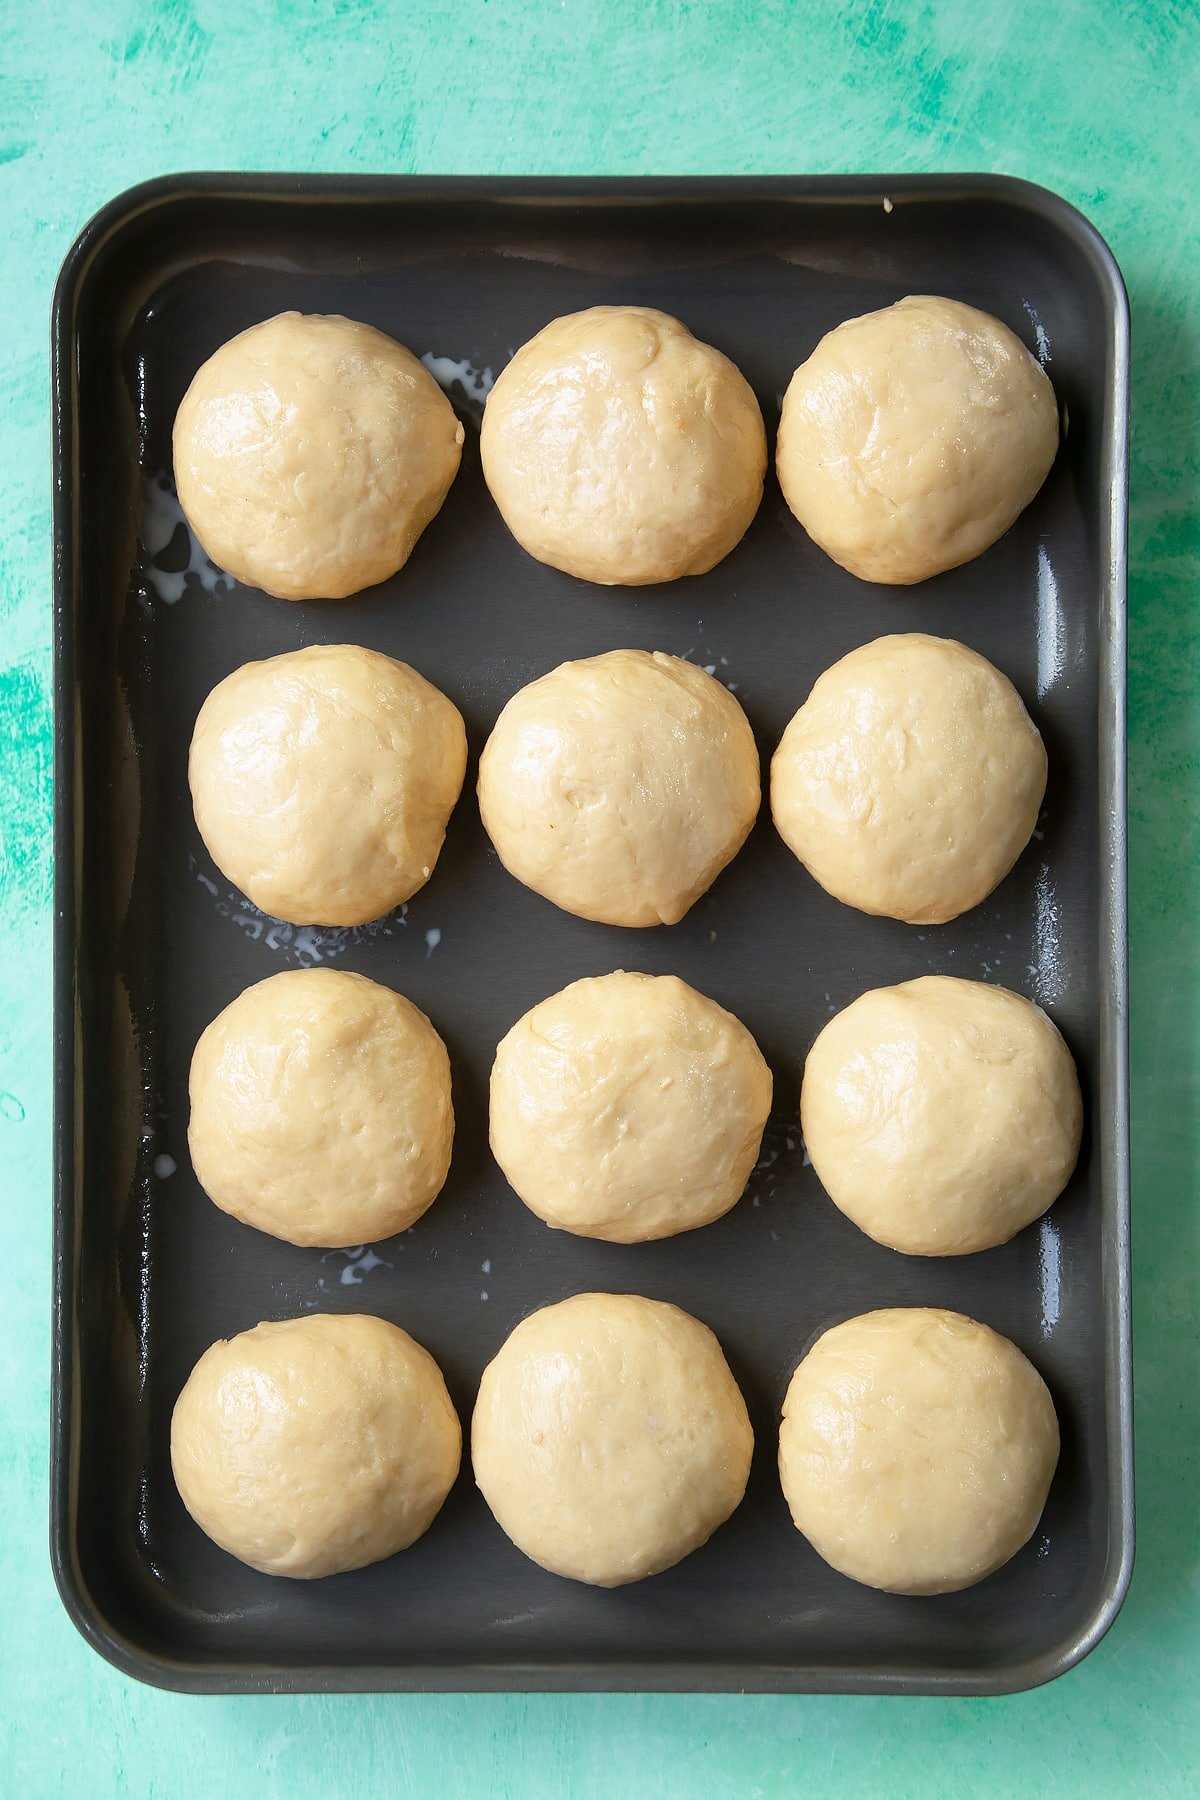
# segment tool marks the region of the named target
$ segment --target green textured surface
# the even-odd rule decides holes
[[[444,0],[376,8],[349,0],[27,5],[4,8],[0,84],[0,193],[7,308],[0,356],[7,402],[0,497],[0,1197],[9,1271],[0,1323],[0,1594],[0,1795],[137,1794],[699,1795],[1005,1793],[1181,1794],[1196,1791],[1200,1718],[1194,1668],[1200,1650],[1197,1216],[1200,732],[1197,350],[1200,243],[1192,194],[1200,117],[1200,11],[1187,0],[1088,0],[792,5],[786,0],[603,0],[548,6]],[[1036,1694],[991,1702],[669,1697],[555,1697],[195,1700],[143,1690],[102,1664],[76,1636],[55,1598],[45,1546],[49,1337],[50,829],[48,308],[54,276],[72,237],[100,203],[135,180],[175,169],[225,167],[402,172],[787,172],[990,169],[1026,176],[1062,191],[1093,219],[1117,253],[1132,297],[1134,337],[1130,617],[1131,900],[1139,1555],[1131,1596],[1111,1635],[1081,1668]]]

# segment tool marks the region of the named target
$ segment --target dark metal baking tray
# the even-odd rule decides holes
[[[124,194],[88,225],[62,270],[54,312],[57,743],[56,1208],[52,1545],[64,1603],[89,1642],[129,1674],[183,1690],[616,1689],[996,1693],[1046,1681],[1088,1652],[1120,1607],[1132,1559],[1124,869],[1124,587],[1128,311],[1117,266],[1087,221],[1045,190],[991,176],[741,180],[414,180],[209,175],[166,179]],[[746,541],[710,575],[662,588],[615,592],[581,584],[529,560],[506,534],[481,481],[476,433],[483,376],[553,315],[603,301],[666,307],[732,356],[756,388],[771,429],[790,370],[835,323],[913,291],[953,294],[1000,315],[1047,358],[1068,427],[1052,477],[1017,526],[979,561],[911,590],[868,587],[833,566],[791,519],[772,480]],[[426,1539],[388,1564],[310,1585],[260,1577],[214,1548],[184,1514],[168,1469],[169,1410],[194,1360],[213,1338],[311,1307],[370,1310],[403,1323],[438,1357],[465,1422],[481,1369],[521,1315],[575,1291],[608,1288],[671,1298],[714,1326],[746,1393],[758,1440],[746,1503],[703,1549],[661,1577],[612,1593],[545,1574],[507,1543],[465,1471]],[[685,653],[737,687],[766,757],[819,671],[877,633],[915,628],[963,638],[1012,675],[1047,738],[1051,778],[1036,840],[992,899],[954,924],[918,930],[844,909],[809,881],[763,817],[742,854],[680,926],[632,933],[570,918],[509,879],[488,847],[473,797],[474,759],[500,706],[519,685],[563,659],[626,645]],[[349,313],[436,357],[469,426],[460,479],[400,577],[352,601],[288,605],[255,592],[222,592],[170,511],[170,425],[198,363],[234,331],[284,308]],[[1010,1565],[976,1589],[927,1601],[869,1592],[830,1571],[792,1528],[774,1473],[778,1406],[793,1364],[825,1324],[890,1303],[946,1303],[1014,1337],[1049,1379],[1063,1423],[1063,1456],[1039,1533]],[[933,970],[999,980],[1046,1002],[1079,1059],[1089,1123],[1078,1174],[1045,1223],[968,1260],[905,1260],[861,1236],[820,1193],[797,1134],[802,1056],[827,1016],[866,988]],[[468,720],[473,765],[434,878],[401,915],[357,931],[297,931],[258,916],[213,868],[194,829],[185,781],[189,728],[208,689],[238,663],[315,641],[357,641],[409,660],[455,699]],[[453,1055],[459,1133],[448,1188],[415,1230],[356,1259],[291,1248],[238,1225],[207,1202],[190,1173],[185,1138],[188,1057],[201,1028],[247,984],[288,966],[331,959],[398,987],[432,1015]],[[626,1249],[549,1232],[508,1191],[486,1149],[486,1081],[494,1044],[522,1010],[575,977],[618,967],[676,972],[744,1018],[774,1065],[777,1103],[750,1192],[727,1219],[679,1240]]]

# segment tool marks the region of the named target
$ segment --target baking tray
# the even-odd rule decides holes
[[[86,1638],[128,1674],[185,1690],[614,1689],[996,1693],[1046,1681],[1085,1655],[1118,1611],[1132,1562],[1124,869],[1124,590],[1128,310],[1117,266],[1087,221],[1047,191],[992,176],[739,180],[424,180],[203,175],[173,177],[126,193],[89,224],[65,263],[54,313],[57,743],[56,1204],[52,1548],[61,1595]],[[1047,486],[1012,531],[980,560],[911,590],[865,586],[834,566],[790,519],[773,480],[744,543],[709,575],[660,588],[615,592],[578,583],[527,558],[506,533],[481,481],[476,428],[487,375],[551,316],[603,301],[663,306],[731,355],[756,389],[772,434],[787,377],[827,328],[911,291],[951,294],[997,313],[1047,359],[1069,428]],[[427,1537],[392,1562],[311,1585],[258,1576],[214,1548],[184,1514],[168,1469],[169,1410],[194,1360],[213,1338],[304,1309],[369,1310],[403,1323],[438,1357],[465,1422],[481,1370],[518,1319],[537,1306],[588,1288],[636,1291],[678,1302],[716,1329],[748,1400],[758,1440],[746,1502],[705,1547],[667,1574],[612,1593],[545,1574],[507,1543],[465,1471]],[[503,701],[557,661],[627,645],[686,654],[737,688],[766,758],[820,670],[877,633],[914,629],[962,637],[1015,679],[1049,745],[1050,781],[1035,840],[996,895],[963,919],[923,931],[842,908],[807,877],[763,817],[732,867],[678,927],[628,932],[570,918],[508,878],[488,846],[473,798],[474,760]],[[192,372],[230,334],[283,308],[348,313],[435,357],[469,428],[460,478],[401,576],[355,600],[295,605],[221,587],[180,524],[169,486],[171,420]],[[1062,1418],[1063,1456],[1039,1532],[1013,1563],[978,1588],[930,1601],[856,1587],[825,1566],[792,1528],[774,1471],[778,1409],[792,1366],[823,1326],[866,1308],[907,1303],[950,1305],[1013,1337],[1046,1375]],[[827,1017],[866,988],[934,971],[999,980],[1047,1004],[1078,1057],[1089,1121],[1078,1173],[1047,1219],[1005,1247],[964,1260],[908,1260],[865,1239],[824,1197],[802,1154],[796,1100],[803,1054]],[[357,641],[410,661],[454,698],[467,719],[473,764],[434,878],[400,915],[359,931],[298,931],[259,916],[210,864],[194,828],[185,779],[190,724],[210,686],[244,661],[318,641]],[[207,1203],[190,1173],[185,1141],[188,1058],[201,1028],[245,986],[287,966],[332,960],[397,987],[433,1017],[453,1056],[458,1132],[449,1185],[414,1231],[355,1257],[293,1248],[244,1228]],[[621,967],[677,973],[742,1017],[773,1064],[777,1101],[750,1191],[725,1220],[681,1239],[629,1249],[550,1233],[508,1191],[486,1148],[486,1082],[495,1042],[524,1009],[574,978]]]

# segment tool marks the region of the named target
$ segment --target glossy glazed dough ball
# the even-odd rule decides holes
[[[919,634],[882,637],[848,654],[822,675],[784,733],[771,767],[771,807],[776,826],[790,849],[829,893],[864,912],[916,923],[944,923],[981,902],[1008,873],[1033,833],[1045,789],[1048,763],[1042,740],[1013,685],[986,659],[960,643]]]
[[[356,926],[381,916],[422,888],[433,872],[466,769],[466,736],[461,714],[443,694],[407,665],[355,645],[312,646],[240,667],[212,689],[196,720],[189,758],[189,776],[197,827],[216,865],[264,912],[297,925]]]
[[[681,919],[741,847],[757,814],[760,798],[758,753],[742,707],[721,683],[687,661],[660,653],[620,650],[558,667],[513,695],[502,711],[481,757],[478,791],[483,823],[503,863],[515,877],[568,912],[601,922],[630,926],[672,924]]]
[[[1078,1157],[1084,1105],[1071,1053],[1041,1008],[1006,989],[947,976],[925,976],[862,995],[829,1023],[808,1053],[801,1093],[801,1128],[817,1177],[834,1204],[876,1241],[914,1256],[957,1256],[1002,1244],[1040,1216],[1065,1187]]]
[[[615,586],[657,583],[707,571],[727,555],[744,535],[760,504],[767,458],[763,419],[752,389],[726,356],[694,337],[680,321],[653,309],[631,306],[600,306],[554,320],[519,350],[495,382],[485,407],[480,450],[486,482],[512,535],[536,559],[588,581]]]
[[[443,1042],[425,1015],[404,997],[356,973],[324,968],[281,972],[245,990],[205,1029],[192,1056],[188,1142],[197,1180],[218,1206],[243,1222],[294,1244],[339,1247],[371,1243],[405,1230],[429,1208],[447,1178],[454,1132],[450,1064]]]
[[[379,331],[342,317],[287,312],[250,328],[223,345],[199,368],[179,408],[174,427],[174,465],[179,501],[210,559],[240,581],[286,599],[340,598],[380,582],[398,571],[441,506],[459,466],[464,430],[431,375],[412,353]]]
[[[817,1038],[806,1061],[801,1098],[803,1138],[817,1176],[833,1202],[872,1238],[903,1253],[927,1256],[965,1254],[1002,1244],[1043,1213],[1060,1194],[1076,1165],[1082,1126],[1082,1099],[1073,1060],[1059,1032],[1040,1009],[1016,993],[980,982],[934,976],[868,992],[830,1020]]]
[[[938,1309],[900,1307],[855,1317],[823,1333],[795,1371],[785,1399],[779,1446],[780,1480],[796,1526],[828,1564],[856,1581],[897,1594],[927,1595],[959,1590],[980,1581],[1007,1562],[1028,1540],[1039,1521],[1059,1454],[1059,1431],[1053,1402],[1038,1372],[1010,1340],[963,1315]]]
[[[381,1319],[364,1315],[314,1315],[263,1324],[210,1347],[197,1362],[175,1405],[171,1428],[171,1459],[177,1488],[193,1520],[224,1550],[263,1573],[308,1579],[358,1568],[403,1551],[427,1530],[456,1478],[461,1456],[461,1428],[437,1364],[407,1333]]]
[[[845,323],[827,335],[794,374],[784,397],[777,443],[777,472],[787,504],[811,537],[837,562],[862,579],[885,584],[913,584],[979,556],[1010,527],[1039,490],[1054,460],[1058,441],[1057,405],[1049,378],[1013,331],[988,314],[945,298],[915,296]]]
[[[661,1238],[711,1223],[736,1204],[754,1166],[771,1103],[772,1077],[750,1033],[734,1016],[675,977],[620,972],[581,980],[538,1004],[514,1025],[498,1047],[491,1078],[491,1148],[513,1189],[549,1225],[585,1236],[627,1244]]]
[[[590,1293],[544,1308],[520,1322],[484,1372],[472,1421],[472,1455],[476,1481],[500,1526],[524,1554],[555,1574],[606,1588],[623,1585],[666,1570],[705,1542],[743,1499],[754,1441],[744,1402],[712,1331],[674,1305],[635,1296]]]

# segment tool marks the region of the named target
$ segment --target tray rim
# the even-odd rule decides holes
[[[590,176],[420,175],[198,171],[167,174],[133,185],[99,208],[69,249],[56,283],[51,310],[54,754],[53,1133],[52,1347],[49,1512],[51,1565],[63,1607],[87,1643],[120,1672],[154,1687],[185,1693],[582,1692],[889,1694],[989,1697],[1039,1687],[1077,1665],[1105,1636],[1125,1601],[1134,1562],[1133,1395],[1129,1191],[1126,682],[1129,383],[1129,303],[1121,272],[1107,243],[1084,214],[1050,188],[992,171],[908,174]],[[106,1618],[88,1588],[76,1555],[72,1492],[77,1466],[78,1350],[73,1333],[79,1188],[76,1107],[81,1068],[77,955],[78,730],[73,632],[81,550],[74,478],[77,416],[75,322],[98,256],[145,214],[184,202],[238,200],[424,203],[466,199],[554,204],[760,200],[816,202],[959,199],[974,196],[1026,209],[1068,239],[1092,264],[1103,292],[1113,373],[1102,424],[1108,479],[1098,550],[1100,834],[1099,954],[1103,976],[1098,1036],[1109,1101],[1100,1197],[1104,1285],[1110,1289],[1105,1328],[1105,1394],[1110,1516],[1108,1560],[1094,1604],[1086,1622],[1049,1651],[982,1676],[929,1668],[915,1673],[873,1665],[725,1664],[716,1661],[637,1663],[274,1664],[178,1658],[127,1637]]]

